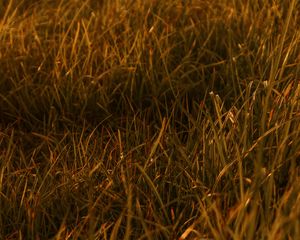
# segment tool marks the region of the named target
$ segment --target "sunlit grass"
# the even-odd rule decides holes
[[[181,1],[126,0],[100,1],[51,0],[45,1],[2,1],[0,5],[0,239],[251,239],[296,239],[300,234],[300,188],[299,182],[300,144],[300,64],[299,5],[297,1],[218,0],[214,1],[199,0]]]

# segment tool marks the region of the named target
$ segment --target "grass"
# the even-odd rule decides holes
[[[5,239],[259,239],[296,239],[300,232],[300,180],[299,176],[300,150],[300,21],[299,16],[300,6],[297,1],[220,0],[160,1],[149,0],[79,1],[71,0],[39,1],[11,1],[0,1],[0,238]]]

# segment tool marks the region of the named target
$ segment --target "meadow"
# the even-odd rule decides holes
[[[110,0],[64,0],[24,1],[0,1],[0,239],[102,239],[177,239],[181,240],[212,239],[297,239],[300,235],[300,7],[298,0],[213,0]]]

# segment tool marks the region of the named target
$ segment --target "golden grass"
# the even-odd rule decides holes
[[[300,142],[299,7],[298,1],[218,0],[214,1],[200,0],[179,1],[129,0],[97,1],[92,0],[18,1],[0,1],[0,231],[0,239],[246,239],[295,239],[299,236],[300,214],[299,176]]]

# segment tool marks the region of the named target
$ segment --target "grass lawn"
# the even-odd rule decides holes
[[[300,3],[296,0],[213,0],[82,0],[0,1],[0,239],[31,239],[36,240],[99,239],[103,240],[134,239],[222,240],[233,239],[298,239],[300,235]]]

